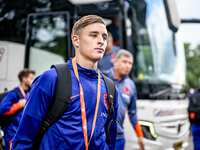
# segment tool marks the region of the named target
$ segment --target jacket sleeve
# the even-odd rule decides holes
[[[0,115],[10,115],[14,114],[19,110],[22,108],[22,107],[19,102],[19,98],[17,94],[13,91],[10,92],[5,96],[1,102],[0,107]]]
[[[111,142],[109,143],[107,143],[110,150],[115,150],[116,137],[117,133],[117,124],[112,123],[110,129],[110,134]],[[115,118],[117,122],[118,107],[118,91],[116,88],[116,96],[115,100],[114,109],[115,110],[114,114],[111,119],[112,120],[115,116]]]
[[[131,97],[131,100],[128,106],[128,112],[130,120],[134,128],[135,128],[138,121],[137,115],[136,106],[137,95],[135,87],[133,88],[131,89],[133,89],[133,93]]]
[[[36,78],[31,89],[26,105],[25,105],[23,113],[22,118],[17,131],[12,141],[11,145],[12,145],[11,149],[14,150],[22,150],[31,148],[34,143],[37,133],[40,127],[41,123],[45,116],[48,108],[51,102],[51,100],[53,96],[53,91],[54,91],[57,80],[57,76],[56,71],[55,69],[51,69],[51,71],[47,71],[39,77]]]
[[[133,89],[132,87],[133,91],[133,95],[131,99],[131,102],[128,107],[128,112],[130,120],[134,128],[135,132],[138,138],[139,137],[143,136],[143,134],[141,126],[138,121],[137,113],[136,102],[137,98],[137,94],[135,86],[135,84]]]

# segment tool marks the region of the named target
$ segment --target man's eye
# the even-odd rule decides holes
[[[102,38],[105,40],[107,40],[107,38],[105,37]]]
[[[93,35],[90,36],[95,37],[97,36],[93,34]]]

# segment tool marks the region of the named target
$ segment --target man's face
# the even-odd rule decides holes
[[[119,57],[119,58],[114,61],[114,68],[118,73],[119,75],[123,77],[124,76],[128,75],[130,72],[132,68],[133,62],[133,58],[131,57],[126,56],[122,55]]]
[[[72,37],[74,45],[76,46],[76,54],[79,55],[80,55],[85,58],[83,59],[92,60],[90,61],[96,62],[102,58],[105,51],[105,49],[107,45],[107,30],[104,24],[100,23],[93,23],[83,28],[82,31],[79,36],[76,35]]]
[[[32,83],[34,79],[34,74],[33,73],[29,73],[28,77],[24,77],[26,78],[25,81],[25,85],[30,88],[31,88]]]

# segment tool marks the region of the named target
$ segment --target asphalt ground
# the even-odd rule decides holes
[[[189,146],[185,149],[188,150],[194,150],[193,141],[192,133],[191,135],[190,133],[189,140]]]
[[[191,133],[190,132],[189,141],[189,146],[184,150],[194,150],[193,142],[193,138]],[[0,150],[3,150],[3,148],[1,144],[0,145]]]

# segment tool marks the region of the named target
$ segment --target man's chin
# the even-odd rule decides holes
[[[102,59],[103,57],[103,55],[99,55],[99,57],[96,57],[95,60],[98,61]]]

